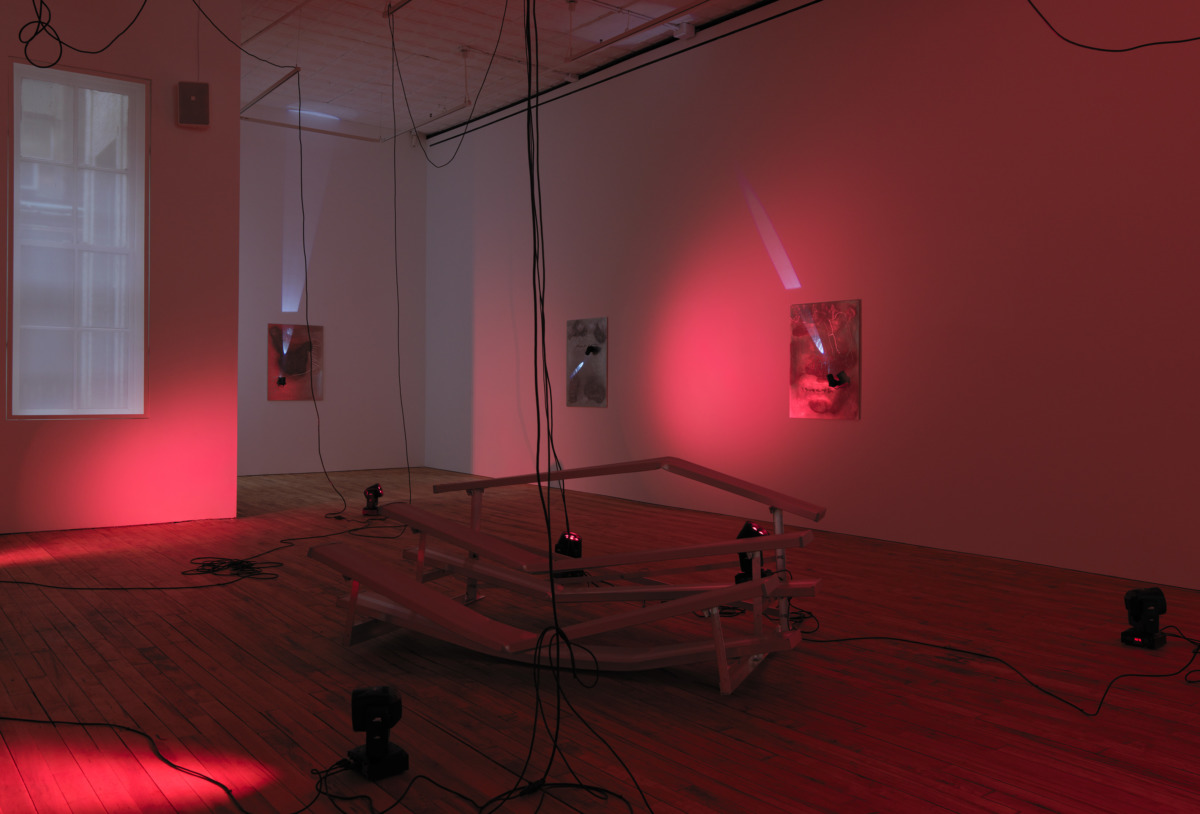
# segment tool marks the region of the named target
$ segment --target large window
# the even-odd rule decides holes
[[[85,74],[15,65],[14,70],[14,197],[10,365],[10,409],[13,416],[91,415],[136,415],[144,412],[145,298],[145,84]]]

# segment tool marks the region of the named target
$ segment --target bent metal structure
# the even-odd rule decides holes
[[[584,645],[601,670],[638,670],[715,661],[721,693],[730,694],[769,653],[793,649],[801,640],[801,631],[790,626],[790,599],[815,594],[819,579],[795,579],[787,568],[787,553],[811,541],[811,530],[785,531],[782,516],[785,511],[816,521],[825,514],[820,507],[676,458],[668,457],[529,475],[435,485],[434,492],[466,491],[472,498],[470,527],[416,506],[400,503],[380,507],[384,514],[406,524],[418,534],[418,543],[404,553],[416,568],[387,564],[345,542],[312,547],[309,556],[341,572],[350,581],[345,636],[348,645],[374,634],[382,626],[400,626],[489,655],[522,662],[538,661],[542,633],[513,626],[482,614],[474,608],[479,584],[495,585],[520,594],[558,602],[593,603],[598,610],[593,618],[563,626],[558,634],[571,643]],[[681,547],[654,547],[588,557],[552,556],[480,531],[484,491],[511,485],[633,473],[660,469],[763,503],[773,515],[774,533]],[[668,643],[639,644],[630,629],[696,613],[708,618],[705,632]],[[718,583],[698,580],[702,572],[727,565],[736,556],[744,563],[742,576]],[[464,581],[464,594],[456,599],[427,583],[449,577]],[[726,614],[732,606],[746,611],[748,631],[728,632]]]

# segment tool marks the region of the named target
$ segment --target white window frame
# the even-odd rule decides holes
[[[21,418],[145,415],[146,303],[147,279],[148,120],[149,86],[145,81],[60,69],[44,69],[13,63],[13,133],[10,158],[11,204],[8,298],[8,417]],[[76,97],[72,156],[69,161],[22,157],[22,81],[50,82],[71,88],[125,94],[129,99],[126,167],[113,169],[86,163],[79,119],[81,95]],[[23,229],[22,172],[53,171],[56,167],[73,168],[77,180],[86,175],[94,182],[103,177],[126,188],[128,203],[119,213],[109,209],[99,210],[116,218],[107,225],[109,233],[120,235],[115,247],[90,242],[85,206],[73,199],[71,238],[45,241],[29,229]],[[39,250],[70,251],[75,282],[72,324],[38,325],[22,312],[22,284],[34,278],[26,276],[24,257]],[[71,381],[59,380],[70,392],[70,404],[35,404],[22,394],[23,383],[32,392],[34,371],[22,370],[23,350],[34,335],[51,336],[57,333],[73,354]],[[90,261],[124,266],[119,304],[112,309],[125,315],[123,327],[89,323],[88,298],[105,292],[88,286],[85,253]],[[91,396],[86,371],[89,348],[116,348],[102,395]],[[24,211],[33,212],[37,204],[29,204]]]

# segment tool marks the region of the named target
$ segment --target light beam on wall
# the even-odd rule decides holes
[[[801,284],[781,240],[763,206],[745,176],[739,174],[739,180],[748,206],[754,219],[758,231],[770,258],[785,289],[791,290],[800,288]]]
[[[290,140],[286,161],[283,205],[281,307],[283,313],[298,313],[305,286],[305,257],[312,260],[313,242],[319,225],[329,172],[329,159],[318,154],[315,158],[309,153],[305,153],[304,164],[301,168],[299,145]],[[303,213],[301,207],[301,195],[303,191]],[[303,236],[299,234],[303,226]]]
[[[816,327],[815,320],[812,313],[812,308],[811,304],[800,304],[803,323],[818,352],[824,356],[826,352]]]

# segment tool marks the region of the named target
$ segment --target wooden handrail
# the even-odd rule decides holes
[[[483,479],[434,485],[433,492],[438,493],[456,491],[479,492],[489,488],[540,482],[553,482],[570,479],[633,473],[661,469],[764,504],[773,509],[780,509],[818,522],[825,514],[825,508],[675,457],[660,457],[622,463],[592,466],[517,476]]]

